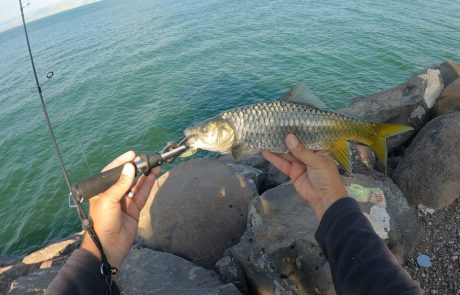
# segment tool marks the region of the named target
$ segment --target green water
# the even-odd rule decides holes
[[[44,77],[49,70],[56,75],[44,87],[44,95],[70,177],[75,181],[97,171],[119,154],[129,149],[139,152],[156,150],[169,140],[179,140],[186,125],[206,118],[228,108],[275,98],[299,81],[305,81],[332,108],[346,105],[353,96],[370,94],[399,84],[427,66],[447,60],[460,61],[459,52],[460,2],[456,1],[240,1],[119,1],[104,1],[52,16],[29,24],[29,33],[39,76]],[[67,204],[67,190],[55,155],[35,88],[22,28],[16,28],[0,34],[0,197],[0,255],[14,255],[26,253],[79,230],[77,215]]]

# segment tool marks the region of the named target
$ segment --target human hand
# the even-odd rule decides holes
[[[138,180],[136,184],[132,187],[135,176],[135,169],[133,165],[127,162],[134,160],[136,154],[132,151],[129,151],[117,158],[104,168],[102,172],[111,169],[125,163],[122,173],[118,181],[114,185],[104,192],[90,199],[89,202],[90,206],[89,215],[92,220],[95,231],[100,240],[109,263],[113,266],[119,268],[124,258],[130,249],[136,235],[140,213],[146,202],[156,178],[159,173],[159,167],[155,168],[148,176],[141,176]],[[81,247],[101,259],[99,251],[87,233],[86,233],[83,241]],[[126,197],[126,193],[131,189],[136,193],[133,198]]]
[[[334,159],[325,151],[314,152],[305,148],[292,133],[286,137],[286,144],[292,154],[277,154],[266,151],[262,152],[264,157],[283,173],[289,176],[297,192],[303,200],[307,202],[314,211],[319,221],[328,208],[339,199],[347,196],[347,192],[342,182]]]

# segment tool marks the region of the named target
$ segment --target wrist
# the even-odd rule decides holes
[[[85,233],[83,240],[80,246],[80,248],[85,250],[92,254],[94,256],[100,261],[102,261],[101,254],[99,250],[94,243],[88,233]]]
[[[347,196],[347,192],[344,190],[329,196],[327,196],[321,197],[318,201],[313,204],[309,204],[315,213],[315,214],[317,218],[319,222],[329,207],[330,207],[336,202],[341,199]]]

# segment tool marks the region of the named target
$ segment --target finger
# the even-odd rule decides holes
[[[314,152],[310,150],[305,148],[302,144],[300,144],[297,138],[292,134],[288,134],[286,138],[286,144],[289,149],[293,155],[295,157],[301,161],[308,166],[312,166],[313,167],[317,166],[319,161],[318,156]]]
[[[280,156],[268,151],[263,151],[262,154],[265,158],[268,161],[272,164],[279,170],[285,174],[288,175],[291,167],[291,163],[287,160],[284,159]]]
[[[131,187],[135,176],[135,169],[133,164],[127,162],[124,166],[120,177],[117,182],[106,191],[102,194],[103,198],[107,198],[117,202],[119,202],[122,197],[126,194]]]
[[[156,175],[152,173],[150,174],[144,178],[142,184],[140,185],[133,198],[133,200],[137,206],[140,212],[144,206],[149,196],[156,179]]]
[[[299,162],[300,164],[300,162],[297,158],[296,159],[293,155],[284,153],[279,153],[281,154],[276,154],[279,156],[288,161],[292,163],[295,162]]]
[[[135,156],[135,155],[134,151],[129,151],[119,156],[106,166],[102,171],[103,172],[119,166],[123,164],[131,161],[134,160]]]

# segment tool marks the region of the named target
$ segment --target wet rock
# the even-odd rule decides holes
[[[138,250],[131,250],[125,259],[121,268],[117,281],[122,293],[127,295],[134,294],[151,294],[174,295],[179,294],[214,295],[226,295],[241,294],[233,284],[225,284],[219,280],[219,276],[216,272],[199,267],[188,261],[182,258],[168,253],[155,251],[146,248]]]
[[[49,245],[44,248],[30,254],[26,256],[22,259],[22,263],[27,264],[32,264],[41,262],[55,258],[64,255],[68,254],[79,247],[81,240],[83,236],[83,232],[80,232],[62,240],[53,243]]]
[[[328,264],[314,238],[314,233],[318,225],[317,221],[312,210],[298,197],[292,184],[288,182],[265,192],[262,196],[255,198],[251,204],[248,219],[248,229],[244,234],[239,244],[226,251],[229,256],[241,265],[245,272],[250,286],[250,293],[271,294],[316,294],[317,292],[326,293],[329,289],[333,288]],[[222,264],[218,269],[222,272],[232,272],[233,265]]]
[[[450,85],[445,88],[436,102],[435,107],[434,105],[433,112],[434,116],[438,116],[456,111],[460,111],[460,78],[456,79],[458,80],[453,81]]]
[[[43,269],[37,270],[25,276],[20,277],[13,281],[9,290],[8,295],[39,294],[45,294],[46,290],[48,286],[57,274],[61,268],[61,266],[57,266],[47,269]]]
[[[414,127],[415,131],[419,130],[429,119],[429,110],[434,106],[435,102],[443,88],[443,82],[440,70],[435,68],[429,68],[405,83],[394,88],[372,95],[364,97],[358,97],[353,100],[351,104],[346,107],[339,110],[339,112],[367,120],[378,122],[389,122],[406,124]],[[389,152],[406,141],[412,136],[413,132],[406,132],[406,133],[391,137],[387,141]]]
[[[460,112],[456,112],[438,117],[429,122],[417,135],[407,150],[405,155],[399,163],[392,177],[401,189],[405,196],[412,204],[416,205],[421,204],[428,207],[435,208],[444,208],[453,202],[460,195]]]
[[[138,234],[144,239],[143,244],[147,247],[172,253],[185,258],[201,266],[208,268],[213,268],[216,262],[222,257],[225,250],[238,242],[245,229],[249,202],[257,195],[254,186],[246,181],[244,177],[239,178],[223,164],[211,159],[196,159],[185,162],[161,176],[153,189],[150,197],[141,213]]]
[[[444,87],[446,87],[455,80],[460,77],[460,64],[459,64],[452,62],[444,62],[438,66],[436,67],[441,71]]]
[[[396,257],[402,262],[412,255],[417,242],[420,236],[420,228],[417,222],[415,210],[409,206],[401,191],[393,182],[390,178],[374,171],[368,175],[356,174],[349,177],[344,176],[342,179],[350,197],[358,201],[361,209],[368,218],[377,234],[382,238]]]

